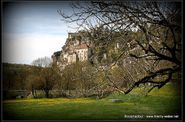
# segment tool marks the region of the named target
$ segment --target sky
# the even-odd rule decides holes
[[[63,1],[64,2],[7,2],[3,3],[2,24],[3,25],[2,30],[2,62],[14,63],[19,64],[31,64],[32,61],[38,58],[48,56],[46,57],[51,57],[52,54],[57,51],[60,51],[65,42],[69,32],[75,32],[75,29],[69,28],[69,24],[67,24],[60,20],[63,18],[57,13],[57,9],[61,9],[68,14],[72,11],[69,5],[71,3]]]

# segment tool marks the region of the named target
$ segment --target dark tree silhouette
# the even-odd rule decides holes
[[[158,2],[134,1],[130,2],[114,1],[96,1],[94,2],[78,2],[72,4],[73,12],[71,15],[66,15],[64,11],[58,10],[58,13],[62,16],[62,20],[69,23],[77,23],[78,27],[78,30],[82,29],[86,31],[89,38],[93,43],[95,52],[98,50],[103,48],[106,49],[111,43],[116,42],[123,44],[119,47],[121,48],[116,57],[111,61],[106,63],[106,68],[104,68],[105,76],[112,87],[113,87],[126,94],[130,92],[134,88],[142,84],[149,83],[153,84],[149,91],[156,87],[160,88],[173,79],[174,74],[181,74],[181,68],[182,64],[181,59],[181,33],[182,29],[181,24],[181,11],[182,6],[181,2]],[[114,65],[122,66],[124,61],[129,56],[136,59],[132,59],[137,63],[140,61],[149,63],[148,67],[145,63],[143,63],[146,73],[140,77],[136,79],[132,78],[133,81],[128,88],[124,90],[117,86],[111,78],[108,72],[112,69]],[[99,55],[96,52],[92,58],[98,59],[100,55],[103,55],[103,52]],[[98,66],[102,65],[99,60],[98,62],[94,63]],[[133,67],[132,71],[133,70],[141,74],[143,74]],[[133,73],[131,74],[135,77]]]

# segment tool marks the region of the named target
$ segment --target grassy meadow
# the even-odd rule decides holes
[[[117,93],[114,93],[105,98],[101,99],[96,99],[96,97],[84,98],[75,98],[71,99],[67,98],[58,98],[48,99],[44,98],[40,99],[26,99],[4,100],[3,103],[3,119],[20,120],[127,120],[132,119],[136,120],[140,119],[169,119],[167,118],[161,118],[159,115],[179,115],[172,119],[180,119],[181,112],[181,97],[179,93],[174,84],[169,84],[159,90],[156,87],[151,93],[146,96],[142,94],[141,88],[135,89],[132,93],[125,95]],[[112,102],[112,99],[120,99],[124,101],[119,103]],[[139,115],[144,117],[139,118],[127,117],[131,115]],[[152,117],[150,116],[158,115],[158,118],[156,117],[150,118],[146,118],[146,115]]]

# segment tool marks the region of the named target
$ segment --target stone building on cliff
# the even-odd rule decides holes
[[[68,33],[68,37],[64,46],[63,46],[61,51],[54,52],[53,56],[52,54],[53,64],[57,65],[60,69],[61,70],[63,70],[65,67],[66,66],[70,64],[75,63],[79,61],[86,61],[90,59],[92,55],[92,51],[90,42],[87,38],[83,36],[79,33]]]

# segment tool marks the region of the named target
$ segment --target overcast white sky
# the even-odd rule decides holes
[[[69,6],[70,2],[66,2],[23,2],[7,3],[3,3],[3,27],[2,36],[3,34],[2,43],[2,61],[5,62],[21,64],[31,64],[32,61],[40,57],[48,56],[49,58],[55,51],[59,51],[64,44],[66,40],[68,32],[72,32],[76,31],[70,28],[69,28],[67,24],[61,21],[61,16],[57,12],[58,9],[62,9],[66,12],[71,12],[71,8]]]

